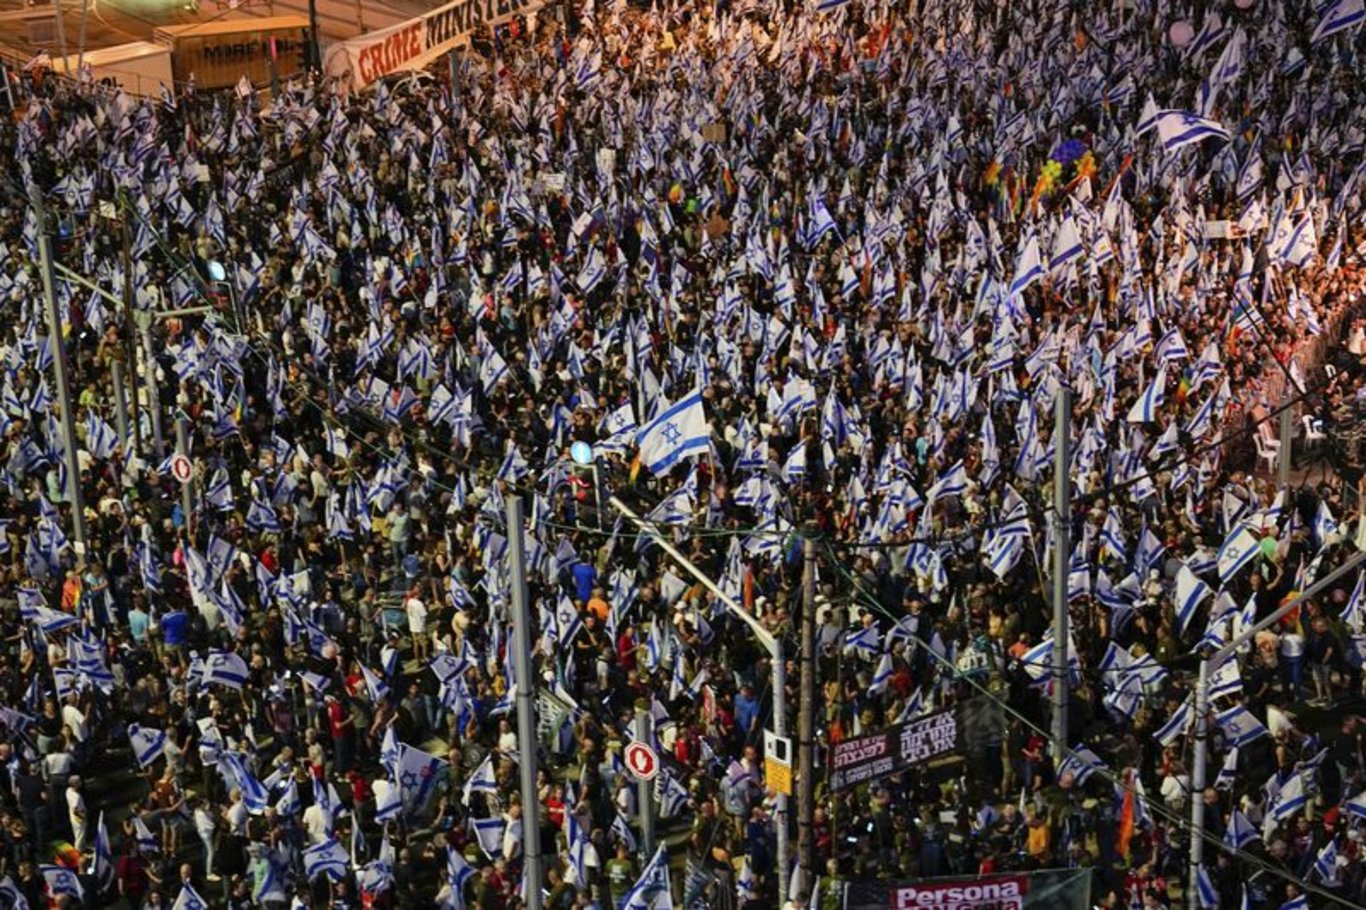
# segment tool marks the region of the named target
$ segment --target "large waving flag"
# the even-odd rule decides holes
[[[136,724],[128,726],[128,734],[135,756],[140,768],[146,768],[158,759],[166,747],[166,733],[158,729],[142,727]]]
[[[448,763],[442,759],[416,748],[400,743],[400,747],[396,771],[396,776],[405,802],[415,810],[423,807],[438,783],[440,773]]]
[[[1184,562],[1178,572],[1176,580],[1175,605],[1180,633],[1184,634],[1192,617],[1202,601],[1214,592],[1194,574]]]
[[[1218,571],[1221,583],[1226,585],[1247,565],[1260,553],[1260,543],[1256,535],[1244,525],[1238,527],[1222,544],[1217,555]]]
[[[682,459],[707,452],[710,444],[710,432],[703,407],[701,390],[697,390],[685,398],[665,409],[641,430],[637,437],[641,462],[654,474],[658,475],[666,472]]]
[[[240,690],[248,679],[249,671],[245,660],[239,655],[233,652],[213,650],[205,661],[203,679],[204,683],[214,683]]]
[[[1267,728],[1245,707],[1237,705],[1216,715],[1215,720],[1232,746],[1240,748],[1262,736],[1269,735]]]
[[[320,875],[326,875],[335,881],[342,881],[349,872],[349,859],[346,851],[333,836],[328,839],[305,850],[302,854],[306,876],[310,881]]]
[[[1177,110],[1164,110],[1159,113],[1156,124],[1163,147],[1167,152],[1174,152],[1185,146],[1212,138],[1219,139],[1226,143],[1230,140],[1230,135],[1224,127],[1216,121],[1201,117],[1193,112]]]
[[[672,910],[673,905],[669,880],[669,873],[665,848],[661,845],[633,887],[628,891],[622,904],[622,910]]]
[[[1324,12],[1310,42],[1316,46],[1338,32],[1358,26],[1366,19],[1366,3],[1361,0],[1335,0]]]
[[[1134,404],[1128,414],[1127,419],[1128,423],[1150,423],[1156,420],[1158,411],[1163,405],[1165,398],[1165,388],[1166,370],[1165,366],[1159,370],[1158,374],[1150,385]]]

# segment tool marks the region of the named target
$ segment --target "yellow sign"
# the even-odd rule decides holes
[[[789,796],[793,796],[791,749],[791,738],[781,737],[765,729],[764,734],[764,773],[766,786],[778,793]]]

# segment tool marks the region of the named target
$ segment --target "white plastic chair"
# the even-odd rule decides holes
[[[1263,423],[1259,428],[1258,432],[1254,434],[1254,441],[1257,451],[1257,458],[1259,462],[1266,462],[1266,474],[1274,474],[1280,451],[1280,441],[1273,437],[1269,437],[1265,431],[1267,424]]]
[[[1326,439],[1321,422],[1308,415],[1304,415],[1301,419],[1303,429],[1305,449],[1316,448]]]

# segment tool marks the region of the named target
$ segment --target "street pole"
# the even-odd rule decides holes
[[[543,882],[537,787],[537,745],[533,696],[535,684],[531,654],[532,628],[526,574],[523,508],[521,496],[509,495],[506,502],[508,575],[512,583],[515,670],[522,814],[523,843],[527,883],[525,899],[528,910],[540,910]]]
[[[1209,660],[1201,660],[1195,697],[1195,742],[1191,773],[1191,832],[1190,836],[1188,904],[1191,910],[1201,910],[1197,880],[1198,871],[1203,859],[1203,839],[1200,835],[1203,830],[1204,816],[1204,806],[1203,795],[1206,779],[1209,701],[1208,690]]]
[[[125,454],[125,459],[134,457],[137,453],[129,433],[128,402],[122,363],[115,358],[111,365],[116,426],[119,437],[119,443]]]
[[[1283,490],[1289,488],[1290,478],[1294,418],[1292,402],[1290,395],[1293,389],[1287,389],[1287,397],[1283,400],[1281,409],[1279,413],[1279,434],[1280,444],[1277,460],[1277,478],[1278,488]]]
[[[778,902],[780,906],[788,900],[790,882],[789,839],[789,797],[780,791],[776,796],[775,820],[776,836],[778,884]],[[773,722],[775,736],[786,739],[787,733],[785,695],[786,679],[785,658],[782,638],[775,638],[775,649],[772,654]]]
[[[184,415],[177,417],[175,428],[178,453],[193,463],[190,445],[190,425],[189,418]],[[193,489],[194,479],[192,472],[190,479],[181,485],[182,507],[184,514],[185,525],[188,531],[193,511],[194,493]]]
[[[38,188],[35,183],[32,188],[31,199],[39,227],[38,241],[42,289],[45,298],[48,322],[48,339],[52,352],[54,378],[57,388],[64,453],[64,462],[67,478],[65,493],[71,512],[71,530],[77,554],[84,557],[87,541],[73,411],[69,387],[67,353],[63,331],[63,321],[55,293],[51,236]]]
[[[318,22],[316,0],[308,0],[309,37],[310,41],[310,70],[315,80],[319,79],[322,71],[322,62],[320,52],[320,38],[318,28]]]
[[[638,811],[642,836],[641,845],[643,856],[651,857],[655,850],[655,822],[653,798],[653,782],[642,779],[637,780]],[[633,733],[635,740],[653,748],[653,720],[649,710],[649,703],[643,700],[636,702]]]
[[[135,450],[141,451],[141,436],[137,384],[137,343],[134,335],[136,328],[133,312],[134,297],[132,255],[132,209],[124,197],[120,197],[124,207],[121,217],[121,252],[123,280],[122,295],[123,327],[123,346],[129,370],[129,402],[133,436],[128,446]]]
[[[799,891],[811,887],[817,876],[814,868],[814,813],[815,755],[814,740],[816,704],[815,692],[816,684],[815,644],[816,627],[815,606],[815,578],[816,542],[809,527],[803,546],[802,618],[801,623],[800,709],[798,721],[798,772],[799,788],[797,794]]]
[[[1207,759],[1208,739],[1205,720],[1209,710],[1207,687],[1209,673],[1262,631],[1278,624],[1281,620],[1366,561],[1366,551],[1352,554],[1344,564],[1328,574],[1274,612],[1236,636],[1225,645],[1201,661],[1195,698],[1196,714],[1196,736],[1192,766],[1192,781],[1191,838],[1189,850],[1189,907],[1193,910],[1200,910],[1196,885],[1196,876],[1203,859],[1203,829],[1204,809],[1202,797]]]
[[[1055,422],[1054,435],[1055,457],[1054,495],[1053,636],[1052,676],[1054,681],[1053,700],[1052,737],[1055,755],[1061,756],[1068,745],[1067,714],[1069,700],[1068,599],[1067,595],[1070,564],[1069,539],[1071,507],[1069,464],[1071,401],[1071,390],[1063,386],[1055,401]]]
[[[140,331],[143,345],[146,373],[145,377],[149,393],[148,408],[151,414],[154,447],[153,452],[154,457],[158,462],[164,457],[165,447],[161,419],[159,385],[156,376],[157,365],[151,330],[151,314],[138,314],[141,322]]]

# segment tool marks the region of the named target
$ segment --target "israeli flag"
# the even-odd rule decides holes
[[[187,883],[182,886],[178,896],[171,910],[209,910],[209,904],[200,897],[192,886]]]
[[[1324,12],[1311,38],[1311,45],[1316,46],[1339,32],[1358,26],[1366,19],[1366,4],[1361,0],[1335,0]]]
[[[1154,422],[1157,418],[1157,413],[1164,403],[1164,396],[1166,369],[1164,364],[1150,385],[1134,404],[1128,414],[1127,419],[1128,423],[1147,423]]]
[[[1069,772],[1074,776],[1075,786],[1080,787],[1097,771],[1105,768],[1104,764],[1094,752],[1087,747],[1081,746],[1073,749],[1064,759],[1058,768],[1058,778]]]
[[[45,881],[48,892],[53,896],[72,896],[80,900],[84,901],[84,892],[77,875],[74,871],[61,866],[44,864],[39,867]]]
[[[1190,697],[1182,705],[1168,720],[1162,727],[1153,733],[1153,737],[1164,746],[1169,746],[1178,738],[1188,731],[1194,720],[1194,711]]]
[[[476,838],[481,849],[489,859],[496,859],[502,855],[502,844],[505,825],[500,818],[475,819],[473,823]]]
[[[1203,910],[1213,910],[1218,907],[1219,895],[1204,865],[1198,865],[1196,886],[1198,899]]]
[[[1297,773],[1290,778],[1277,794],[1268,814],[1268,821],[1281,822],[1291,817],[1302,809],[1308,802],[1308,794],[1305,793],[1303,777]]]
[[[1337,851],[1335,841],[1330,841],[1318,852],[1313,868],[1313,873],[1318,876],[1323,883],[1330,886],[1337,884],[1336,870],[1337,864]]]
[[[448,765],[446,761],[419,749],[400,743],[400,748],[397,766],[397,777],[404,802],[414,810],[422,808],[434,790],[442,770]]]
[[[1239,750],[1235,747],[1230,748],[1218,773],[1214,785],[1215,790],[1231,790],[1238,780],[1238,770]]]
[[[1213,593],[1209,586],[1198,579],[1184,562],[1176,575],[1175,604],[1180,633],[1184,635],[1190,621],[1202,601]]]
[[[334,881],[341,881],[347,876],[349,868],[349,859],[345,850],[334,837],[329,837],[323,842],[308,848],[302,854],[306,876],[310,881],[321,875],[326,875]]]
[[[497,793],[497,782],[491,755],[486,757],[479,767],[466,781],[463,791],[463,803],[467,808],[470,803],[471,795],[476,792]]]
[[[1042,277],[1044,273],[1039,245],[1037,237],[1031,235],[1026,242],[1018,258],[1015,274],[1010,287],[1010,295],[1015,296],[1021,294],[1031,285]]]
[[[673,906],[669,878],[668,860],[665,846],[661,844],[638,880],[627,893],[622,904],[622,910],[672,910]]]
[[[93,859],[88,873],[98,881],[100,892],[108,891],[113,885],[115,874],[114,860],[112,850],[104,820],[104,813],[100,812],[97,825]]]
[[[145,769],[158,759],[164,751],[166,744],[166,734],[158,729],[142,727],[136,724],[128,726],[128,735],[139,767]]]
[[[1233,746],[1240,748],[1262,736],[1269,735],[1267,728],[1250,713],[1246,707],[1239,705],[1228,709],[1216,715],[1215,719],[1226,737]]]
[[[1255,534],[1246,525],[1237,527],[1222,544],[1216,557],[1220,582],[1226,585],[1247,565],[1254,560],[1260,551],[1260,542]]]
[[[1254,841],[1260,840],[1260,836],[1252,824],[1240,810],[1235,809],[1231,815],[1229,825],[1224,836],[1224,841],[1235,849],[1242,850]]]
[[[1230,141],[1230,134],[1216,121],[1201,117],[1193,112],[1177,110],[1166,110],[1159,112],[1156,124],[1163,147],[1169,154],[1185,146],[1212,138],[1218,139],[1226,143]]]
[[[1344,807],[1349,814],[1358,819],[1366,820],[1366,791],[1363,792],[1345,802]]]
[[[710,446],[710,432],[703,407],[701,390],[697,390],[682,400],[666,408],[640,431],[637,437],[641,462],[656,476],[666,472],[682,459],[707,452]]]
[[[241,656],[233,652],[212,650],[204,662],[203,682],[213,683],[240,690],[250,676],[246,662]]]

